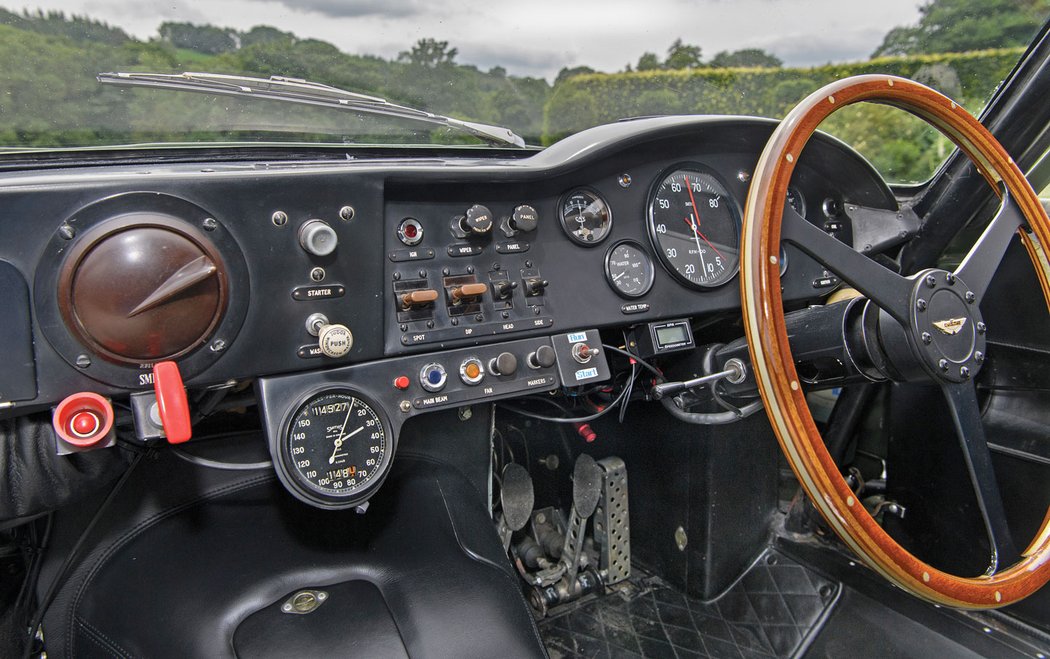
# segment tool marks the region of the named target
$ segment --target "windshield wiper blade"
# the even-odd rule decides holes
[[[189,72],[173,74],[134,72],[111,72],[98,74],[97,79],[100,83],[257,98],[305,104],[423,122],[453,128],[467,133],[492,144],[525,147],[525,141],[508,128],[461,120],[393,103],[382,98],[353,92],[323,84],[296,78],[273,76],[268,78]]]

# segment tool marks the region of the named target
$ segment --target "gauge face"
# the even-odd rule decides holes
[[[698,288],[717,287],[727,282],[736,274],[739,264],[740,213],[736,204],[724,186],[713,174],[694,168],[681,168],[665,176],[654,189],[649,208],[649,231],[662,262],[669,271],[685,284]]]
[[[386,422],[373,406],[355,393],[343,390],[330,390],[313,395],[301,404],[290,420],[284,444],[283,462],[295,485],[311,502],[332,507],[355,505],[365,498],[367,493],[380,483],[389,465],[391,449],[390,434]]]
[[[603,198],[593,191],[585,189],[577,189],[564,197],[560,205],[559,214],[562,226],[571,239],[581,245],[590,246],[598,244],[608,236],[612,225],[612,216],[610,208]]]
[[[806,217],[806,212],[805,199],[799,190],[794,187],[789,187],[786,196],[786,203],[797,213],[804,218]]]
[[[642,246],[634,241],[621,241],[613,246],[606,255],[605,266],[605,273],[607,281],[614,291],[624,297],[631,298],[639,297],[647,293],[652,285],[654,277],[653,264]]]

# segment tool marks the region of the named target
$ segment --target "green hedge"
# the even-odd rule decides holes
[[[824,84],[851,75],[878,73],[907,77],[930,85],[958,100],[972,111],[979,110],[1024,51],[1014,48],[948,54],[880,58],[864,62],[828,65],[810,68],[748,69],[701,69],[581,75],[569,78],[556,85],[545,108],[543,142],[547,144],[589,127],[627,117],[660,114],[719,114],[752,115],[780,118],[798,101]]]

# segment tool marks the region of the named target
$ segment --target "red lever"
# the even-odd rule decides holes
[[[171,361],[156,363],[153,369],[153,379],[159,414],[161,419],[165,434],[169,443],[178,444],[188,441],[192,435],[188,401],[182,379],[177,364]]]

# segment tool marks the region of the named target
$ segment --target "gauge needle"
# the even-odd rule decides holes
[[[334,448],[333,453],[330,457],[329,464],[333,464],[335,460],[339,455],[339,450],[345,441],[351,437],[364,430],[364,426],[362,426],[348,434],[337,438],[334,443]]]
[[[625,272],[621,272],[621,273],[613,277],[613,281],[617,281],[623,276],[627,273]]]
[[[699,229],[699,208],[696,203],[692,192],[691,185],[687,176],[683,176],[686,183],[687,190],[694,212],[692,216],[696,219],[690,224],[695,234],[704,240],[715,252],[720,257],[724,258],[719,251],[703,234]],[[699,249],[699,242],[698,244],[698,251]]]

